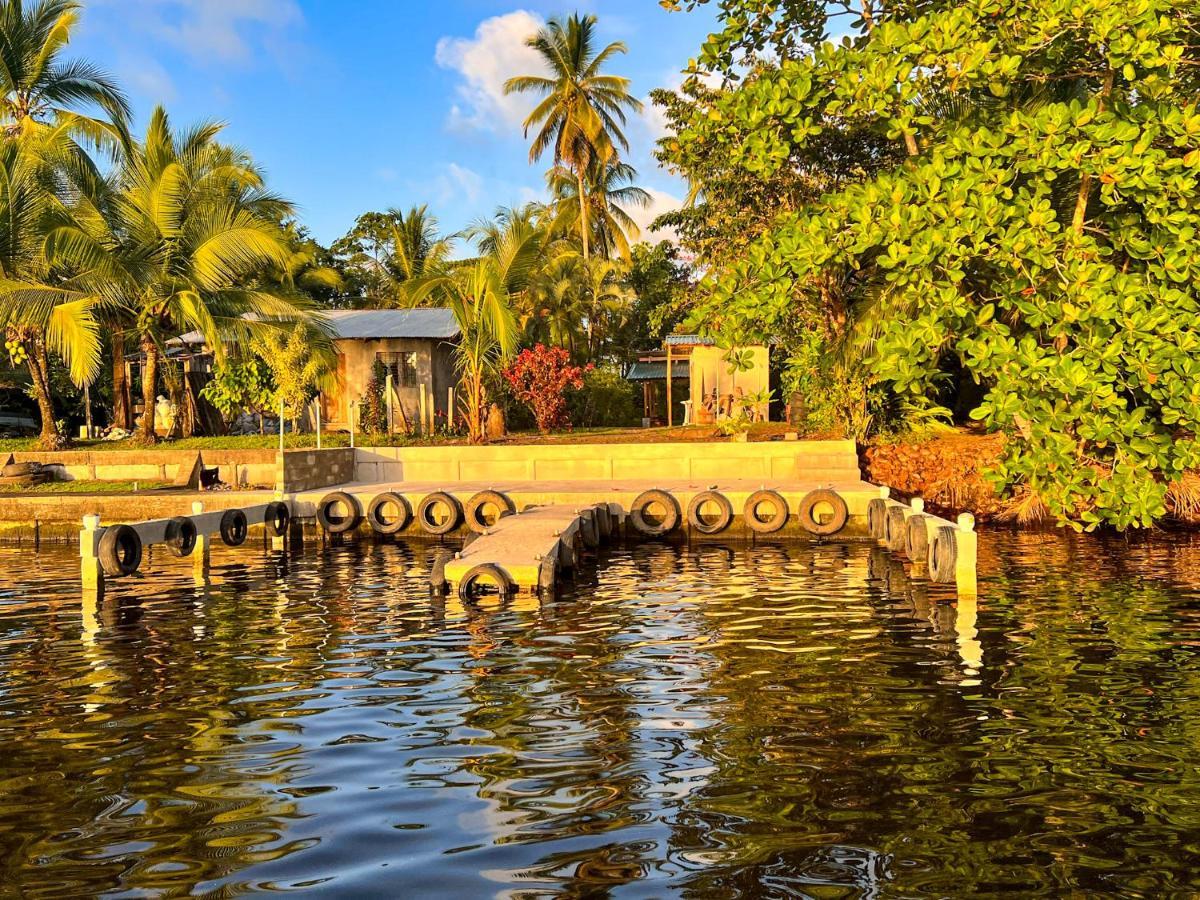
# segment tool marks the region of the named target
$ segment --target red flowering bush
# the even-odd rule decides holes
[[[548,347],[539,343],[533,348],[522,351],[502,373],[514,396],[532,412],[541,433],[570,426],[565,393],[568,388],[579,389],[583,387],[583,373],[593,368],[590,364],[585,368],[571,364],[568,350],[558,347]]]

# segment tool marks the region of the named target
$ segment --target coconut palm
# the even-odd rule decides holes
[[[577,249],[561,252],[536,273],[530,284],[528,303],[531,313],[527,329],[533,338],[565,347],[580,361],[597,361],[606,354],[606,344],[628,318],[635,296],[626,283],[627,267],[619,261],[593,257],[584,260]]]
[[[454,239],[440,235],[438,220],[428,210],[427,205],[412,206],[406,214],[394,209],[388,212],[395,217],[392,226],[392,255],[388,266],[394,279],[402,286],[404,282],[419,278],[433,271],[445,262],[453,248]]]
[[[174,131],[162,107],[153,112],[144,140],[128,154],[112,194],[79,216],[81,221],[54,229],[46,242],[50,259],[81,272],[76,281],[108,305],[126,309],[144,361],[142,372],[143,415],[139,436],[144,443],[155,441],[154,416],[158,370],[164,339],[188,330],[200,331],[219,362],[230,344],[245,344],[262,331],[316,320],[311,300],[295,292],[285,294],[261,279],[262,273],[286,272],[291,259],[288,242],[280,224],[291,206],[264,188],[261,173],[245,155],[217,142],[220,126],[206,123],[182,132]]]
[[[78,19],[80,4],[75,0],[40,0],[27,4],[21,0],[0,0],[0,121],[9,137],[21,135],[49,123],[69,126],[72,132],[97,145],[119,147],[127,141],[127,127],[130,111],[125,95],[108,75],[87,60],[60,60]],[[106,117],[98,117],[79,112],[80,108],[99,108]]]
[[[618,161],[593,165],[586,180],[587,196],[581,203],[579,192],[579,182],[571,171],[562,166],[555,166],[547,174],[547,183],[554,201],[555,229],[579,236],[581,243],[589,243],[604,257],[619,256],[628,262],[630,258],[630,241],[638,237],[640,230],[627,210],[632,207],[646,207],[651,201],[649,193],[634,184],[637,174],[633,166]],[[590,233],[584,234],[585,221]],[[580,214],[586,207],[586,217]]]
[[[530,152],[531,161],[537,161],[548,149],[552,150],[554,165],[566,167],[575,177],[580,206],[582,249],[584,257],[589,256],[588,191],[585,181],[590,169],[617,159],[619,149],[628,150],[628,143],[622,130],[626,120],[626,111],[640,111],[642,103],[629,94],[629,79],[601,74],[601,69],[614,55],[628,51],[623,42],[612,42],[596,53],[596,16],[574,14],[565,21],[553,18],[526,42],[542,56],[550,75],[519,75],[505,82],[505,93],[533,93],[543,98],[524,121],[525,135],[537,128]]]

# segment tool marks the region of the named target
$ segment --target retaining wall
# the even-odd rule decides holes
[[[445,483],[498,480],[543,481],[610,481],[636,479],[713,479],[733,477],[768,481],[800,479],[826,483],[858,482],[861,478],[854,441],[775,441],[757,442],[621,444],[500,445],[465,447],[358,447],[355,480],[362,482],[432,482]]]
[[[12,454],[16,462],[35,461],[54,468],[53,479],[64,481],[82,480],[168,482],[176,480],[181,466],[191,467],[198,450],[148,449],[141,450],[62,451],[58,452],[17,452]],[[237,487],[272,487],[276,484],[277,463],[275,450],[200,450],[204,466],[218,468],[221,481]],[[0,463],[8,457],[0,454]]]
[[[341,484],[355,480],[356,451],[351,448],[332,448],[320,450],[310,449],[289,450],[276,454],[275,486],[279,491],[294,492],[303,491]]]

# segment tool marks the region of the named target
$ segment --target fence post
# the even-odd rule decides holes
[[[388,434],[391,435],[394,430],[393,399],[393,380],[390,370],[385,379],[385,385],[386,405]]]

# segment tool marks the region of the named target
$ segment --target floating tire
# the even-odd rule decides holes
[[[324,531],[331,534],[342,534],[357,528],[361,521],[362,511],[359,501],[355,496],[343,491],[335,491],[324,496],[316,507],[316,520]],[[336,511],[340,508],[344,509],[344,513],[340,514]]]
[[[483,533],[500,519],[506,516],[515,514],[516,510],[514,503],[509,497],[502,493],[494,490],[485,490],[477,493],[470,498],[465,506],[464,515],[468,527],[473,531]],[[488,506],[496,508],[496,515],[494,520],[490,522],[483,516],[485,511]]]
[[[558,563],[556,555],[552,553],[542,558],[539,565],[538,584],[538,591],[541,596],[552,596],[557,589]]]
[[[100,564],[105,574],[115,577],[132,575],[140,566],[142,560],[143,548],[141,537],[132,526],[122,524],[106,528],[101,537],[98,548],[98,556]]]
[[[434,556],[431,567],[430,586],[431,593],[440,596],[445,595],[448,586],[445,574],[445,566],[452,557],[447,550],[439,550]]]
[[[957,555],[957,529],[950,525],[939,526],[929,547],[928,568],[930,579],[935,582],[942,583],[954,582],[956,577]]]
[[[922,514],[914,514],[907,519],[905,537],[905,551],[908,559],[914,564],[922,567],[928,564],[928,531],[926,523],[926,516]]]
[[[292,516],[288,504],[282,501],[271,501],[267,506],[264,515],[264,523],[269,533],[276,537],[282,537],[286,532]]]
[[[884,521],[884,543],[887,548],[895,552],[903,552],[906,544],[905,511],[903,506],[888,506],[886,517]]]
[[[771,534],[783,528],[789,517],[788,505],[784,497],[774,490],[760,490],[750,495],[743,508],[743,518],[748,528],[759,534]],[[771,513],[765,518],[759,514],[762,506],[770,506]]]
[[[404,496],[396,492],[387,491],[376,495],[368,505],[365,515],[366,521],[374,533],[382,535],[393,535],[407,528],[413,520],[413,512],[410,504]],[[394,514],[389,514],[389,509],[394,510]]]
[[[239,509],[229,509],[224,512],[220,520],[219,529],[222,540],[226,545],[235,547],[243,544],[247,538],[248,530],[248,523],[244,512]]]
[[[190,517],[178,516],[170,519],[166,524],[164,542],[172,554],[177,557],[185,557],[190,555],[194,550],[197,540],[197,530],[194,522]]]
[[[463,507],[454,496],[446,492],[438,491],[426,496],[418,506],[416,517],[423,530],[430,535],[443,536],[457,529],[462,522],[463,514]],[[445,518],[439,521],[435,516],[436,510],[440,507],[445,509]]]
[[[585,547],[589,549],[597,549],[600,544],[600,536],[593,509],[583,509],[577,511],[578,523],[578,532]]]
[[[43,464],[38,462],[15,462],[4,465],[0,470],[0,475],[7,478],[42,474],[43,470]]]
[[[557,545],[558,563],[560,570],[573,570],[578,566],[582,552],[582,537],[576,529],[570,536],[562,535]]]
[[[809,492],[800,502],[798,516],[802,528],[808,533],[819,536],[828,536],[840,532],[846,525],[849,515],[848,507],[843,498],[833,490],[821,489]],[[817,510],[822,504],[832,508],[832,516],[826,519],[818,519]]]
[[[689,528],[701,534],[712,535],[725,531],[731,524],[734,518],[734,510],[731,502],[722,494],[713,490],[705,490],[694,495],[687,508],[687,520]],[[711,518],[705,516],[705,506],[715,505],[716,509],[715,517]]]
[[[601,503],[594,508],[595,518],[599,535],[604,540],[609,540],[612,536],[614,527],[611,512],[607,504]]]
[[[680,525],[681,513],[677,500],[668,491],[653,489],[642,492],[636,497],[630,509],[629,519],[632,526],[639,534],[649,537],[657,537],[666,535],[674,531]],[[664,510],[662,519],[656,522],[647,518],[647,511],[658,505]]]
[[[887,502],[880,498],[875,498],[869,501],[867,508],[868,531],[870,536],[877,540],[883,540],[885,536],[887,508]]]
[[[474,591],[479,583],[490,583],[495,587],[497,594],[501,600],[508,600],[516,588],[508,575],[501,567],[490,563],[475,566],[466,572],[459,581],[457,591],[460,599],[468,602],[478,599]]]

